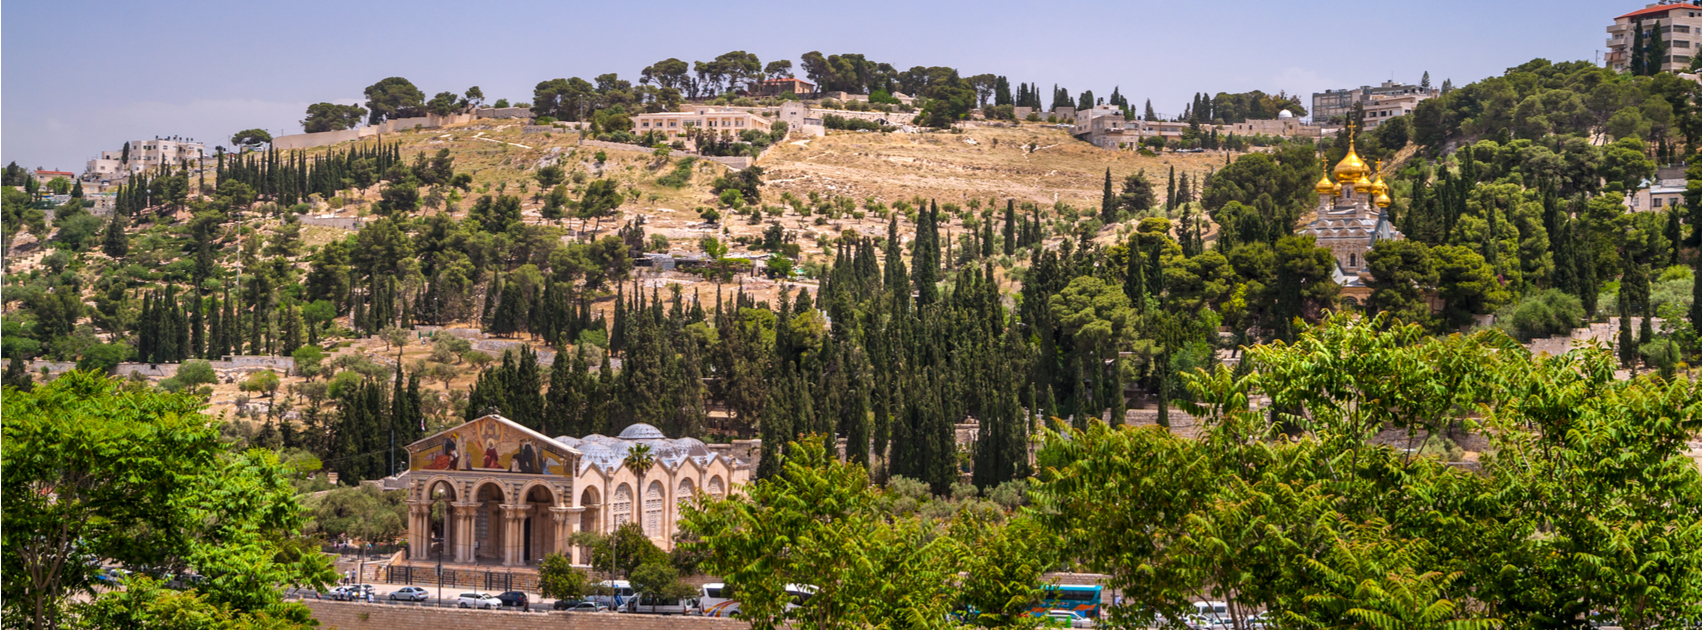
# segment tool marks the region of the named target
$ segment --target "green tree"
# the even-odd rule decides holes
[[[238,611],[283,616],[300,605],[283,603],[279,585],[321,586],[333,576],[327,559],[299,538],[302,521],[286,471],[270,451],[233,451],[220,438],[220,422],[202,414],[202,402],[198,397],[124,388],[119,381],[75,371],[27,393],[8,389],[4,396],[4,504],[3,585],[7,615],[35,628],[57,627],[69,597],[91,591],[100,559],[136,569],[159,568],[175,573],[190,569],[213,578],[198,588],[209,602]]]
[[[111,258],[121,260],[127,255],[129,248],[129,240],[125,231],[127,223],[123,213],[115,212],[109,221],[102,239],[102,251]]]
[[[567,557],[559,553],[553,553],[546,556],[539,566],[539,590],[542,597],[564,600],[578,599],[588,595],[590,584],[584,572],[572,566]]]
[[[1442,324],[1452,330],[1471,324],[1474,315],[1488,314],[1509,300],[1509,294],[1495,274],[1494,269],[1479,253],[1462,246],[1439,246],[1431,249],[1431,256],[1437,275],[1438,292],[1445,305],[1442,314]]]
[[[1364,256],[1373,279],[1369,284],[1373,291],[1369,305],[1372,312],[1387,312],[1405,322],[1422,324],[1428,322],[1431,310],[1423,292],[1436,286],[1438,276],[1431,263],[1428,248],[1422,243],[1410,240],[1385,240],[1379,242]]]
[[[423,115],[425,96],[415,85],[403,77],[388,77],[364,89],[364,93],[367,99],[366,107],[369,111],[368,123],[375,125],[388,120],[417,117]]]
[[[270,133],[262,129],[249,129],[238,132],[232,136],[231,140],[233,145],[251,148],[256,148],[262,145],[272,143],[272,137]]]
[[[305,133],[313,133],[351,129],[359,125],[368,113],[366,109],[357,105],[343,105],[325,102],[310,105],[306,111],[306,118],[300,122]]]

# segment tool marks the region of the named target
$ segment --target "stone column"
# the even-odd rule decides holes
[[[576,516],[571,513],[571,508],[553,506],[548,509],[553,527],[550,538],[553,542],[553,551],[567,557],[571,564],[575,557],[573,551],[570,547],[568,540],[571,532],[570,523]]]
[[[469,564],[474,562],[474,538],[476,534],[474,523],[477,512],[483,505],[476,503],[459,503],[453,504],[455,522],[451,532],[453,541],[445,546],[453,549],[454,562],[458,563]]]
[[[521,521],[525,518],[526,506],[522,505],[500,505],[503,516],[504,539],[502,548],[503,566],[518,566],[524,564],[523,555],[522,525]]]
[[[564,508],[567,523],[564,535],[569,538],[574,534],[581,531],[583,511],[587,508],[581,507]],[[563,545],[563,553],[568,556],[570,563],[576,565],[581,563],[579,550],[578,546],[569,542]]]
[[[427,501],[409,501],[409,513],[410,517],[408,526],[409,554],[409,559],[424,559],[429,555],[430,541],[430,516],[431,504]]]

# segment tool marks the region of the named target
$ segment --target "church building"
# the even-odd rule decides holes
[[[614,438],[597,435],[550,438],[506,418],[490,414],[408,445],[409,469],[407,475],[409,560],[534,568],[549,553],[563,553],[575,564],[589,563],[585,551],[568,543],[576,531],[608,533],[633,522],[662,550],[672,550],[681,504],[701,492],[720,497],[735,491],[749,479],[751,467],[722,450],[692,438],[670,439],[652,425],[634,423]],[[628,454],[647,446],[652,463],[647,470],[634,470],[627,465]]]
[[[1315,237],[1318,246],[1329,249],[1336,259],[1335,281],[1341,288],[1340,297],[1344,305],[1363,306],[1372,292],[1366,282],[1371,278],[1365,255],[1379,241],[1405,238],[1389,220],[1386,210],[1391,201],[1381,173],[1373,171],[1354,151],[1350,135],[1349,150],[1345,157],[1314,186],[1319,198],[1315,219],[1298,231],[1298,235]]]

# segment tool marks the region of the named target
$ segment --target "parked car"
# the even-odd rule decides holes
[[[1047,611],[1045,626],[1056,628],[1087,628],[1092,627],[1091,621],[1073,610],[1057,609]]]
[[[389,600],[424,602],[429,598],[429,592],[424,588],[417,586],[407,586],[392,592],[388,596]]]
[[[528,609],[529,598],[524,592],[516,591],[509,591],[501,593],[496,596],[503,607],[512,607],[524,609]]]
[[[376,597],[376,593],[374,587],[368,584],[357,584],[355,585],[347,585],[335,588],[330,593],[331,599],[342,601],[358,601],[365,600],[369,594]]]
[[[484,593],[471,592],[462,594],[458,597],[457,604],[457,608],[492,609],[500,609],[503,604],[498,598],[492,595]]]
[[[553,605],[553,610],[571,612],[607,612],[607,608],[594,602],[585,600],[578,600],[565,599],[557,600]]]

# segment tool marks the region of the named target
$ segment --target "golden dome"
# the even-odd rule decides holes
[[[1390,197],[1385,192],[1378,192],[1374,198],[1374,203],[1380,208],[1386,208],[1390,205],[1391,201]]]
[[[1333,172],[1337,181],[1344,184],[1353,183],[1358,183],[1364,179],[1368,170],[1367,166],[1350,146],[1349,153],[1334,167]]]
[[[1331,180],[1327,173],[1315,184],[1315,190],[1318,194],[1323,195],[1335,194],[1336,186]]]
[[[1351,183],[1360,185],[1369,169],[1366,163],[1358,157],[1354,148],[1354,128],[1350,125],[1348,129],[1350,135],[1349,142],[1349,150],[1342,160],[1334,167],[1333,172],[1338,182],[1345,184]]]
[[[1388,192],[1388,187],[1380,175],[1366,187],[1368,192],[1374,195],[1384,195]]]

